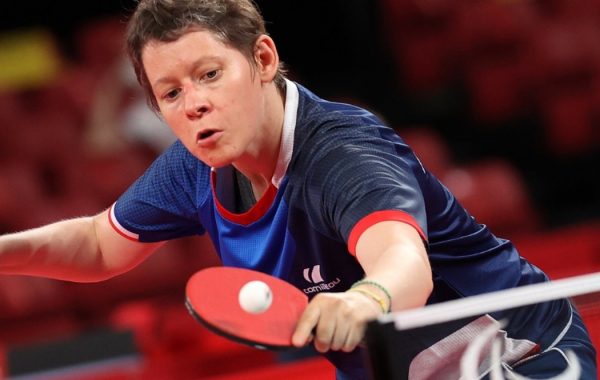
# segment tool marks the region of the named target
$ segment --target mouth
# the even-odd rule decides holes
[[[196,136],[196,143],[199,145],[209,144],[210,143],[214,140],[216,140],[216,138],[220,133],[220,131],[212,129],[204,129],[206,130],[199,131]]]
[[[206,130],[198,133],[197,140],[201,141],[202,140],[206,139],[213,135],[216,132],[213,130]]]

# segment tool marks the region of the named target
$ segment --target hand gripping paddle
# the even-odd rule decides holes
[[[195,273],[188,281],[186,289],[186,305],[190,313],[200,322],[210,330],[231,340],[258,348],[275,350],[293,347],[291,341],[298,320],[308,303],[308,299],[306,295],[289,283],[275,277],[256,271],[245,269],[229,267],[211,267]],[[266,311],[256,314],[249,313],[242,309],[238,300],[240,290],[244,285],[253,280],[262,281],[268,285],[272,293],[272,303]]]

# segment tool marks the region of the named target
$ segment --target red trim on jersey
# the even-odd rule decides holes
[[[108,213],[108,217],[109,223],[116,232],[123,237],[131,241],[133,241],[138,242],[139,240],[134,237],[128,235],[123,231],[122,231],[112,218],[112,214],[114,206],[114,204],[113,204],[110,209]]]
[[[385,221],[397,221],[409,224],[416,229],[419,234],[424,241],[427,241],[427,238],[419,225],[411,215],[403,211],[397,210],[386,210],[384,211],[376,211],[362,218],[353,228],[349,236],[348,245],[349,252],[354,256],[356,256],[356,247],[358,240],[364,231],[365,231],[370,227],[377,223]]]
[[[520,358],[519,358],[517,362],[519,362],[533,356],[539,355],[541,351],[541,347],[540,344],[535,344],[535,345],[533,348]]]
[[[260,219],[268,210],[271,206],[275,198],[277,191],[277,189],[272,183],[268,188],[263,195],[252,208],[250,208],[247,212],[239,214],[229,211],[221,204],[216,195],[216,171],[211,171],[211,181],[212,193],[218,212],[225,218],[230,221],[243,225],[248,225]]]

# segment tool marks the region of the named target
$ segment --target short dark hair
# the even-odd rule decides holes
[[[153,109],[158,110],[158,105],[147,77],[142,61],[142,51],[148,42],[155,40],[166,42],[174,41],[193,28],[212,32],[224,43],[235,48],[247,57],[254,67],[256,63],[254,56],[254,48],[256,40],[262,35],[267,34],[264,21],[256,4],[251,0],[140,0],[129,22],[126,35],[127,50],[138,80],[146,93],[149,102]],[[284,92],[285,84],[285,70],[281,62],[274,81],[280,91]]]

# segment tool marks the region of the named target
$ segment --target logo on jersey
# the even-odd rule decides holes
[[[303,275],[305,280],[310,283],[319,283],[324,281],[320,272],[320,265],[314,265],[311,272],[311,268],[305,268],[303,271]]]
[[[309,294],[333,289],[341,280],[338,278],[330,282],[326,282],[323,278],[320,271],[320,265],[316,265],[311,268],[305,268],[303,271],[303,276],[306,281],[316,285],[303,289],[304,293]]]

